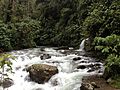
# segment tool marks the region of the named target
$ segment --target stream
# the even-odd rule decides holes
[[[38,47],[40,48],[36,48],[20,50],[9,52],[11,54],[14,56],[15,56],[15,61],[11,61],[13,62],[12,68],[14,73],[8,73],[9,78],[13,79],[14,83],[11,87],[4,89],[7,90],[80,90],[80,88],[82,81],[83,76],[86,76],[96,74],[102,74],[103,70],[103,64],[100,62],[96,61],[96,59],[95,58],[87,57],[83,56],[84,50],[83,52],[80,50],[75,50],[71,48],[67,50],[68,49],[64,50],[55,48],[47,47]],[[34,82],[30,80],[29,75],[29,73],[25,71],[25,68],[30,66],[33,64],[46,64],[54,66],[57,66],[59,73],[52,76],[50,80],[44,84],[39,84]],[[48,54],[52,57],[48,59],[41,60],[40,56],[41,57],[44,54]],[[91,64],[91,66],[97,64],[95,65],[99,65],[99,68],[95,70],[92,70],[90,66]],[[89,67],[84,68],[80,68],[78,67],[82,65],[83,66],[89,66]],[[82,58],[79,60],[73,60],[73,58],[78,58],[76,57]],[[57,85],[54,85],[55,82],[57,82]],[[2,90],[1,88],[0,90]],[[7,73],[7,70],[6,71]]]

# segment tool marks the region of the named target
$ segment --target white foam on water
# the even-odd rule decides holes
[[[8,74],[11,79],[13,79],[14,83],[14,85],[10,87],[5,89],[6,90],[80,90],[80,86],[82,82],[82,77],[90,74],[94,74],[96,72],[88,73],[87,70],[88,70],[87,68],[83,70],[81,69],[76,69],[76,64],[73,60],[74,57],[78,57],[77,55],[73,54],[68,55],[66,56],[58,52],[58,51],[51,48],[45,48],[45,51],[40,51],[39,47],[38,49],[23,50],[11,52],[12,55],[16,57],[17,57],[15,61],[11,61],[13,62],[13,67],[12,65],[13,71],[15,73],[11,74],[11,73]],[[33,64],[46,64],[54,66],[57,66],[59,73],[53,76],[49,81],[44,84],[39,84],[32,81],[30,81],[29,77],[29,73],[24,70],[27,67],[32,65]],[[39,53],[44,53],[52,55],[51,58],[43,60],[40,59],[40,57]],[[79,56],[80,57],[81,57],[83,61],[87,57]],[[53,85],[56,81],[57,85]],[[82,63],[87,65],[89,63]],[[77,65],[81,65],[79,64],[79,61]],[[87,59],[91,59],[89,57]],[[2,90],[1,88],[0,90]],[[33,58],[30,58],[31,57]],[[78,71],[75,71],[76,70]]]

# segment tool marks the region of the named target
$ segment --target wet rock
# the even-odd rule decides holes
[[[43,48],[39,49],[42,51],[45,51],[45,49]]]
[[[17,70],[18,70],[22,67],[20,66],[18,67],[14,68]]]
[[[92,68],[96,65],[93,64],[89,64],[91,65],[88,65],[88,67]]]
[[[26,81],[30,82],[31,80],[29,76],[27,76],[23,79]]]
[[[54,86],[57,86],[58,84],[58,82],[56,81],[52,82],[54,83],[50,83]]]
[[[2,81],[0,81],[0,86],[5,87],[3,88],[7,88],[13,85],[14,84],[13,80],[9,78],[6,78]]]
[[[94,88],[91,84],[87,83],[82,83],[80,89],[81,90],[94,90]]]
[[[61,61],[54,61],[51,63],[64,63]]]
[[[54,75],[58,73],[58,71],[57,67],[44,64],[33,64],[33,65],[29,67],[26,69],[29,73],[29,75],[32,81],[34,81],[40,84],[42,84],[46,82]]]
[[[28,65],[25,65],[25,67],[28,67]]]
[[[29,59],[31,60],[33,57],[32,56],[28,56]]]
[[[88,68],[91,68],[86,72],[92,72],[96,70],[99,70],[101,68],[101,64],[97,63],[98,64],[92,64],[88,65]]]
[[[26,60],[24,58],[24,57],[21,57],[22,61]]]
[[[25,65],[25,68],[22,69],[22,71],[26,71],[26,70],[28,66],[29,65]]]
[[[41,60],[43,60],[51,58],[52,57],[48,54],[42,54],[44,55],[40,56]]]
[[[107,79],[106,83],[108,83],[108,84],[112,82],[112,79],[110,78],[108,79]]]
[[[92,72],[96,70],[93,68],[91,69],[90,69],[86,72]]]
[[[9,68],[7,68],[6,71],[7,72],[11,71],[11,69]],[[0,74],[1,74],[1,73],[0,72]]]
[[[91,85],[95,88],[100,88],[95,82],[91,82]]]
[[[100,68],[101,64],[97,63],[98,64],[92,64],[88,65],[88,67],[93,68]]]
[[[56,86],[58,85],[58,81],[57,78],[51,81],[51,85]]]
[[[74,69],[74,72],[78,72],[80,71],[76,69],[75,71]]]
[[[79,69],[85,69],[87,67],[84,65],[80,65],[76,68]]]
[[[22,75],[19,77],[24,77]]]
[[[40,88],[36,88],[38,89],[34,89],[37,90],[44,90]]]
[[[87,61],[82,61],[79,63],[87,63]]]
[[[99,70],[98,73],[103,73],[103,71],[101,70]]]
[[[101,66],[101,64],[97,63],[96,62],[95,66]]]
[[[81,60],[81,57],[77,57],[73,58],[73,61],[76,61]]]
[[[23,69],[22,70],[22,71],[26,71],[26,68],[25,68]]]

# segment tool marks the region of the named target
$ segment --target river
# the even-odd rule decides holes
[[[15,56],[15,61],[11,61],[13,62],[12,68],[14,73],[8,73],[9,78],[13,79],[14,83],[15,84],[10,87],[5,89],[6,90],[80,90],[80,88],[82,81],[82,77],[85,76],[95,74],[102,74],[103,68],[103,64],[100,62],[96,62],[95,58],[87,57],[86,57],[79,53],[84,53],[84,52],[77,50],[75,50],[71,48],[67,50],[67,49],[65,50],[48,47],[38,47],[40,48],[36,48],[20,50],[9,52],[11,54],[14,56]],[[25,71],[25,68],[30,66],[33,64],[46,64],[54,66],[57,66],[59,73],[53,76],[49,81],[44,84],[39,84],[34,82],[30,80],[29,75],[29,73]],[[93,65],[95,64],[100,64],[99,69],[94,70],[92,71],[90,67],[82,68],[77,68],[82,65],[84,66],[88,66]],[[48,59],[41,60],[40,56],[41,57],[44,54],[48,54],[52,57]],[[82,59],[75,61],[72,59],[75,58],[76,58],[79,57]],[[57,82],[57,85],[54,85],[54,82]]]

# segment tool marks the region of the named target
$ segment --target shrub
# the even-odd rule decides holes
[[[119,68],[120,70],[120,36],[113,34],[113,35],[105,37],[105,38],[100,37],[96,37],[94,40],[94,43],[93,44],[95,45],[95,49],[101,51],[107,58],[106,59],[105,72],[104,76],[105,74],[105,78],[107,78],[118,75],[120,74]]]
[[[0,22],[0,48],[4,49],[5,50],[11,50],[12,48],[9,36],[10,34],[9,33],[9,29],[8,29],[6,24],[4,24],[1,20]]]

